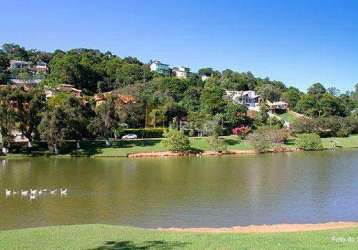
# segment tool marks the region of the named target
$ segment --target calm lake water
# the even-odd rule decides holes
[[[77,158],[73,159],[54,159],[38,158],[22,160],[0,160],[0,229],[6,229],[63,224],[105,223],[149,227],[199,227],[206,226],[211,227],[256,224],[297,223],[312,223],[333,221],[358,220],[358,151],[352,150],[333,152],[295,153],[237,156],[195,158],[125,159],[112,158],[102,159]],[[33,200],[19,195],[6,197],[4,188],[15,189],[46,189],[69,188],[67,197],[56,195],[43,195]]]

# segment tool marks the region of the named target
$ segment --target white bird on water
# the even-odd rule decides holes
[[[34,190],[30,189],[31,196],[32,195],[36,195],[37,194],[37,190]]]
[[[6,196],[10,196],[11,194],[11,190],[6,189],[5,192]]]
[[[23,196],[27,196],[29,192],[30,191],[25,190],[21,190],[21,195]]]
[[[65,189],[62,189],[61,187],[60,192],[60,194],[63,195],[67,195],[67,191],[69,190]]]
[[[57,189],[50,191],[50,194],[56,194],[57,193]]]
[[[15,190],[13,190],[12,193],[14,195],[16,195],[18,192]]]

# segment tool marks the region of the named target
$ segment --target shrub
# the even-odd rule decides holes
[[[271,148],[273,146],[280,146],[277,144],[282,144],[286,142],[290,136],[290,132],[286,129],[282,129],[266,127],[261,127],[258,129],[252,134],[249,135],[248,138],[249,143],[254,147],[257,152],[264,152]]]
[[[267,122],[267,124],[271,125],[270,126],[270,127],[279,128],[283,128],[284,126],[284,122],[283,120],[273,116],[274,117],[270,117]]]
[[[254,147],[255,151],[259,153],[262,153],[266,151],[271,148],[271,143],[267,136],[265,136],[259,132],[257,131],[253,133],[249,135],[248,135],[247,139],[249,143],[250,144]]]
[[[353,114],[347,118],[349,122],[349,126],[351,129],[352,133],[358,133],[358,115],[355,113]]]
[[[262,127],[257,130],[262,136],[263,136],[267,137],[267,140],[274,144],[280,144],[285,143],[288,139],[290,135],[290,134],[289,130],[282,128],[274,128],[266,127]]]
[[[218,135],[214,133],[214,134],[208,137],[207,140],[207,141],[209,145],[213,151],[218,152],[226,151],[227,148],[224,139],[221,138],[220,139]]]
[[[250,127],[246,126],[241,126],[239,127],[233,128],[232,130],[232,134],[239,136],[241,139],[245,138],[246,135],[251,131]]]
[[[179,131],[175,129],[169,129],[164,132],[164,136],[165,138],[163,141],[164,146],[170,151],[175,152],[185,152],[190,150],[190,143],[189,138],[180,131]]]
[[[323,147],[321,139],[319,135],[314,133],[310,133],[312,134],[304,134],[300,135],[297,139],[297,144],[298,148],[299,148],[306,151],[319,150],[323,149]]]
[[[316,129],[316,125],[314,119],[302,117],[296,120],[292,123],[292,131],[295,133],[313,133]]]

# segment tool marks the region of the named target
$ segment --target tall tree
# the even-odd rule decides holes
[[[326,94],[326,90],[325,87],[320,83],[314,83],[310,88],[309,86],[307,93],[310,95],[316,96],[317,98],[321,97],[325,92]]]
[[[87,122],[85,118],[84,110],[81,102],[78,98],[73,96],[69,96],[66,102],[60,103],[53,108],[47,111],[44,115],[39,126],[39,130],[41,138],[47,141],[50,150],[57,154],[59,151],[59,147],[67,140],[72,140],[74,139],[78,141],[82,138],[82,135],[86,133]]]
[[[4,87],[0,89],[0,133],[2,141],[1,140],[2,146],[2,151],[5,155],[6,154],[11,143],[13,138],[12,131],[15,127],[15,113],[14,109],[16,104],[12,99],[11,97],[11,93],[12,89],[9,87]]]
[[[38,134],[37,128],[41,121],[42,114],[46,109],[46,98],[44,93],[42,89],[37,89],[33,88],[26,91],[22,88],[18,88],[13,92],[12,97],[16,100],[17,104],[16,117],[16,121],[18,122],[20,131],[29,141],[28,146],[32,147],[33,136],[39,135]]]
[[[290,108],[294,108],[299,100],[302,94],[301,93],[298,89],[293,87],[289,87],[287,90],[282,93],[281,98],[283,100],[287,102]]]
[[[215,80],[209,79],[210,80],[206,81],[200,98],[201,102],[201,110],[210,114],[214,114],[222,112],[225,106],[225,102],[223,97],[224,95],[224,89],[220,87],[219,83]]]

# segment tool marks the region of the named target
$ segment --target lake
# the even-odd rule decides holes
[[[313,223],[335,221],[358,220],[358,150],[343,150],[334,152],[289,153],[211,157],[158,158],[146,159],[106,158],[101,159],[83,158],[56,159],[46,158],[33,158],[21,160],[0,160],[0,229],[9,229],[64,224],[78,224],[101,223],[127,225],[143,227],[214,227],[255,224],[298,223]],[[12,189],[51,189],[68,188],[67,196],[44,194],[32,200],[21,195],[5,196],[5,188]]]

